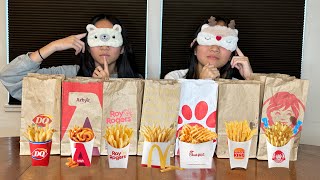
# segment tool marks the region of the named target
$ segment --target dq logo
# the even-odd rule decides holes
[[[237,148],[235,149],[234,150],[234,159],[244,159],[245,155],[245,150],[242,148]]]
[[[282,151],[278,150],[273,154],[272,161],[273,159],[276,163],[280,163],[284,161],[285,159],[285,155]]]
[[[149,152],[148,156],[147,167],[151,167],[151,163],[152,159],[153,149],[155,148],[157,149],[160,161],[160,165],[161,169],[164,169],[166,164],[166,160],[168,155],[170,145],[168,145],[166,149],[164,155],[161,150],[161,149],[157,144],[153,144],[150,149]]]
[[[32,153],[31,155],[33,159],[37,160],[41,160],[43,159],[48,155],[47,150],[48,149],[42,148],[36,148]]]
[[[50,115],[40,114],[36,116],[32,121],[39,126],[44,127],[47,125],[45,124],[50,124],[52,121],[52,117]]]

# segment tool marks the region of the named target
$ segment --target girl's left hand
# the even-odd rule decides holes
[[[244,55],[238,47],[236,50],[238,56],[234,56],[231,61],[231,67],[233,68],[237,68],[239,71],[242,77],[247,80],[251,76],[253,72],[249,61],[248,57],[244,56]]]

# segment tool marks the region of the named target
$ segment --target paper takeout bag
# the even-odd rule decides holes
[[[106,129],[110,126],[117,124],[125,125],[129,128],[133,128],[133,135],[130,142],[129,155],[136,155],[138,147],[138,133],[140,125],[142,102],[143,91],[144,85],[144,81],[140,79],[114,79],[104,82],[103,93],[103,110],[102,133],[103,138],[106,132]],[[101,141],[101,155],[108,155],[107,144],[104,137]]]
[[[68,134],[68,130],[74,128],[74,126],[89,128],[93,130],[94,134],[93,156],[97,156],[100,155],[101,137],[102,111],[103,89],[103,83],[100,79],[96,79],[83,77],[77,77],[73,78],[69,78],[64,81],[62,85],[62,113],[61,136],[61,155],[65,156],[69,156],[71,155],[69,138]]]
[[[140,126],[144,125],[147,126],[158,125],[163,128],[167,128],[172,127],[170,128],[176,129],[177,125],[178,114],[180,93],[180,84],[175,80],[145,80],[144,92],[142,112],[141,118],[141,122]],[[144,139],[143,134],[139,133],[138,151],[138,155],[142,155]],[[170,157],[173,157],[174,153],[175,140],[173,137],[171,141],[170,152]]]
[[[50,154],[60,154],[60,132],[61,110],[61,86],[62,80],[66,77],[63,75],[55,75],[39,74],[31,73],[24,77],[22,84],[22,95],[21,116],[20,139],[20,155],[30,155],[29,142],[23,135],[26,131],[28,125],[35,124],[40,127],[45,127],[47,123],[50,128],[55,129],[56,133],[53,133],[51,150]]]
[[[259,116],[260,94],[260,87],[261,83],[259,81],[249,80],[229,80],[221,79],[217,81],[219,84],[218,114],[218,131],[217,158],[229,158],[228,142],[228,138],[226,132],[225,122],[237,120],[247,120],[251,129],[258,129]],[[252,138],[252,140],[249,154],[249,158],[255,158],[256,156],[257,145],[258,135],[258,130]]]
[[[278,76],[272,77],[266,77],[264,93],[263,104],[261,115],[261,119],[259,140],[257,156],[257,159],[262,160],[267,160],[267,146],[265,134],[264,130],[268,127],[279,121],[288,125],[293,129],[293,143],[291,151],[290,160],[293,161],[297,160],[298,145],[299,145],[305,109],[307,98],[309,84],[309,80],[303,80],[288,76]]]
[[[216,132],[216,115],[218,92],[218,85],[215,81],[211,80],[180,80],[181,86],[180,102],[178,122],[177,128],[175,154],[179,156],[179,143],[178,134],[185,124],[188,124],[192,126],[197,125],[207,128],[211,131]],[[216,140],[211,142],[214,149],[213,151],[215,151],[216,144]]]

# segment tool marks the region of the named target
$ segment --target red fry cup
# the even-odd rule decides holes
[[[35,142],[29,141],[30,153],[31,151],[32,166],[48,166],[49,162],[51,148],[52,142],[52,140],[48,140],[50,141],[40,142]]]

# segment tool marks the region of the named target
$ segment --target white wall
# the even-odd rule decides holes
[[[320,113],[319,109],[320,105],[320,87],[319,72],[320,62],[319,55],[320,31],[320,22],[319,20],[320,16],[320,12],[318,9],[320,6],[320,0],[306,0],[306,9],[305,26],[303,47],[302,74],[302,78],[310,80],[309,95],[307,101],[306,110],[303,128],[302,135],[301,143],[305,144],[309,144],[316,145],[320,146]]]
[[[5,112],[4,107],[4,105],[6,105],[8,101],[8,95],[6,90],[2,84],[0,82],[0,137],[17,136],[19,135],[20,119],[20,112]],[[0,0],[0,69],[7,63],[7,59],[6,54],[7,54],[6,41],[7,34],[6,33],[6,0]]]
[[[320,63],[318,50],[320,39],[320,12],[316,8],[320,7],[320,0],[307,0],[306,7],[306,23],[304,35],[302,71],[302,79],[310,79],[310,86],[304,125],[301,143],[305,144],[320,145],[320,112],[318,108],[320,105],[320,85],[317,72],[320,66]],[[148,11],[149,17],[147,31],[148,29],[147,50],[147,57],[148,61],[146,65],[147,71],[147,76],[150,78],[158,78],[160,74],[160,58],[161,52],[160,48],[161,32],[161,11],[160,7],[162,3],[162,0],[148,0]],[[6,91],[2,85],[0,85],[0,137],[7,136],[19,136],[20,118],[20,112],[4,112],[4,105],[7,105],[8,99]],[[5,24],[6,18],[6,0],[1,0],[0,5],[0,68],[6,64],[6,28]]]

